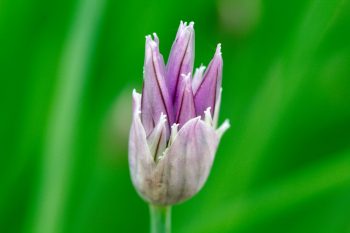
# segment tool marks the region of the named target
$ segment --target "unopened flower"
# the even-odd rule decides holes
[[[183,201],[195,195],[203,186],[210,172],[220,138],[229,127],[227,119],[218,129],[217,126],[221,95],[222,64],[221,45],[217,46],[215,54],[207,69],[203,66],[199,67],[192,76],[194,56],[194,34],[193,23],[188,24],[181,22],[166,67],[162,56],[159,51],[159,40],[156,34],[146,37],[146,45],[144,69],[144,83],[142,95],[133,90],[133,119],[130,133],[129,146],[129,162],[132,181],[138,192],[146,201],[156,205],[172,205]]]

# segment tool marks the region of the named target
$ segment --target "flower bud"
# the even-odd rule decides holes
[[[149,135],[154,127],[160,116],[163,112],[172,122],[173,113],[172,104],[168,90],[165,80],[165,67],[164,63],[163,58],[159,51],[159,42],[158,38],[156,34],[154,34],[154,40],[152,40],[151,36],[146,36],[146,47],[144,69],[144,84],[142,94],[142,105],[141,109],[142,113],[141,118],[146,131],[146,134]],[[167,131],[167,135],[169,135],[170,129],[170,123],[167,123],[166,129]]]
[[[223,65],[221,53],[221,44],[218,44],[214,57],[210,63],[205,73],[203,78],[200,83],[196,89],[194,96],[195,105],[196,107],[196,111],[197,115],[203,115],[204,111],[210,106],[212,115],[214,113],[216,101],[219,97],[220,93],[222,76],[222,67]]]
[[[186,22],[184,23],[181,21],[177,34],[170,53],[166,69],[167,69],[167,81],[169,89],[169,93],[174,103],[176,97],[179,81],[182,74],[192,73],[194,60],[194,30],[193,26],[194,24],[192,21],[188,26]]]
[[[213,59],[204,74],[205,67],[201,66],[196,72],[192,80],[191,74],[193,63],[193,44],[194,36],[193,23],[187,24],[181,22],[166,69],[164,65],[162,56],[159,52],[159,41],[155,33],[153,41],[150,36],[146,37],[146,51],[144,71],[144,83],[142,95],[133,90],[133,117],[129,140],[129,163],[132,182],[140,195],[143,199],[155,205],[173,205],[189,199],[201,189],[207,179],[211,169],[219,141],[224,132],[230,127],[227,120],[217,129],[217,124],[221,98],[222,57],[219,44]]]

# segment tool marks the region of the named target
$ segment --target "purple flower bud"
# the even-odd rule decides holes
[[[169,118],[171,123],[173,120],[173,116],[172,103],[169,94],[167,86],[165,80],[165,67],[163,58],[159,51],[159,42],[158,38],[156,34],[154,34],[155,40],[152,40],[151,36],[146,36],[146,49],[145,53],[144,74],[144,84],[142,94],[142,104],[141,109],[142,113],[141,118],[146,131],[146,134],[149,135],[154,127],[160,116],[162,112]],[[170,123],[168,123],[167,127],[167,135],[169,135],[170,127]]]
[[[199,86],[196,89],[194,96],[195,103],[196,109],[196,114],[203,116],[205,110],[209,107],[211,107],[211,114],[213,114],[215,109],[215,104],[220,94],[221,83],[222,77],[222,69],[223,63],[221,53],[221,44],[218,44],[214,57],[210,63]]]
[[[144,85],[141,95],[133,91],[133,118],[129,141],[129,161],[132,181],[141,197],[152,204],[159,205],[172,205],[188,199],[197,193],[203,186],[209,174],[221,136],[230,127],[227,120],[217,129],[217,124],[221,98],[222,57],[219,44],[213,59],[204,74],[204,65],[197,69],[192,80],[191,74],[193,63],[193,45],[194,38],[193,23],[187,24],[181,22],[180,27],[173,45],[166,72],[162,56],[159,52],[159,39],[154,33],[154,41],[150,36],[146,36],[146,50],[144,70]]]
[[[188,26],[186,22],[184,23],[181,21],[177,34],[170,53],[167,65],[167,83],[169,88],[169,92],[173,102],[175,102],[179,81],[182,74],[186,74],[191,73],[193,69],[194,57],[194,30],[193,26],[194,24],[192,21]]]

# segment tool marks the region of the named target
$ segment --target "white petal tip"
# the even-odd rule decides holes
[[[169,142],[169,146],[173,143],[178,133],[178,128],[179,124],[175,123],[171,126],[171,133]]]
[[[207,114],[211,116],[210,110],[211,112],[211,107],[208,107],[204,112],[205,115],[207,115]]]
[[[194,28],[194,22],[192,21],[189,23],[182,21],[180,21],[179,32],[183,33],[185,31],[192,32]]]
[[[191,78],[191,72],[190,72],[186,74],[181,74],[181,78],[182,77],[186,80]]]
[[[136,103],[134,104],[140,105],[141,98],[141,94],[136,91],[136,89],[133,89],[132,93],[133,101]]]
[[[157,45],[158,39],[158,38],[156,34],[154,33],[153,32],[154,40],[153,39],[151,35],[147,35],[146,38],[146,45],[150,46],[152,49],[157,48],[158,44]]]
[[[229,120],[227,118],[216,131],[217,135],[218,133],[219,138],[229,129],[231,125],[230,124]]]
[[[198,70],[203,71],[205,70],[206,66],[205,67],[202,63],[198,69],[197,67]]]
[[[167,121],[167,117],[162,111],[160,117],[159,121],[163,123],[165,123]]]
[[[141,95],[141,94],[137,92],[135,88],[134,88],[132,92],[132,95]]]
[[[159,44],[159,39],[156,33],[153,33],[153,37],[155,42],[158,44]]]
[[[218,43],[217,47],[216,48],[216,54],[218,55],[222,55],[221,48],[221,43]]]
[[[206,122],[209,126],[213,126],[213,119],[211,113],[211,107],[208,107],[204,112],[204,118],[205,124]]]

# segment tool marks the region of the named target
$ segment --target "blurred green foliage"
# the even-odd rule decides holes
[[[222,43],[224,63],[223,92],[221,117],[231,119],[232,127],[223,138],[209,179],[203,190],[191,200],[173,208],[173,231],[182,233],[229,232],[267,232],[350,233],[350,0],[311,0],[279,1],[275,0],[161,1],[64,0],[58,1],[28,0],[0,0],[0,54],[1,98],[0,130],[1,134],[0,205],[0,232],[148,232],[149,224],[148,207],[137,195],[130,182],[127,159],[127,139],[131,113],[131,89],[141,89],[144,51],[144,36],[155,31],[160,36],[162,53],[167,57],[180,20],[195,21],[196,37],[196,66],[208,63],[218,42]]]

